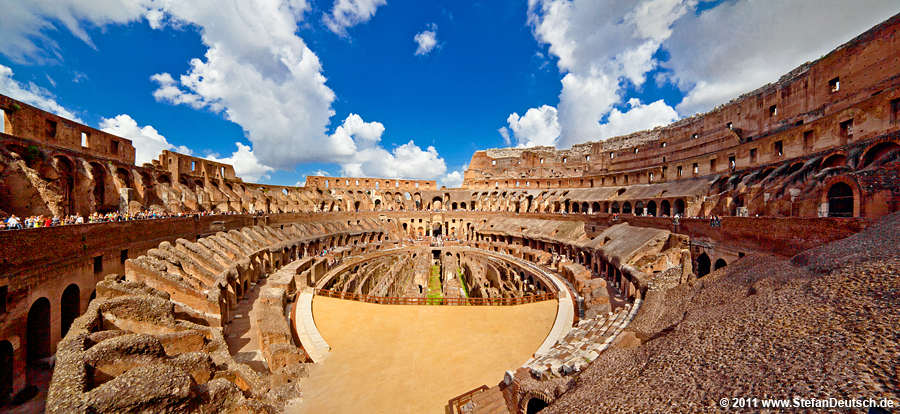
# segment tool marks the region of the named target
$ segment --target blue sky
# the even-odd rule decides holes
[[[508,146],[556,145],[561,148],[662,125],[706,110],[772,81],[805,61],[813,60],[899,11],[896,1],[652,0],[637,1],[535,0],[526,1],[296,0],[35,0],[0,0],[0,93],[134,140],[140,163],[168,149],[232,163],[244,180],[289,185],[302,182],[306,174],[435,179],[451,187],[461,184],[463,168],[475,150]]]

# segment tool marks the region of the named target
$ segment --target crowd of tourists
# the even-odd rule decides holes
[[[181,212],[175,213],[155,211],[143,211],[135,213],[124,213],[112,212],[104,214],[95,212],[85,217],[79,214],[61,217],[55,215],[51,217],[42,215],[30,216],[23,219],[13,214],[4,220],[0,220],[0,230],[26,229],[67,225],[125,221],[158,219],[216,215],[227,215],[248,214],[250,213],[224,212]]]

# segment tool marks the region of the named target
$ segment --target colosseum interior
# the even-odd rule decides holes
[[[304,187],[246,183],[228,165],[164,150],[152,163],[137,166],[131,142],[0,95],[5,133],[0,134],[0,212],[6,217],[165,213],[168,217],[0,231],[0,409],[56,413],[178,412],[449,412],[453,413],[714,412],[722,398],[736,401],[743,396],[891,399],[900,403],[900,174],[900,14],[778,80],[705,113],[658,128],[560,150],[550,147],[491,149],[474,153],[461,188],[437,188],[436,181],[309,176]]]

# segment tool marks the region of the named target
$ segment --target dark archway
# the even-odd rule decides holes
[[[14,360],[12,344],[8,341],[0,341],[0,406],[10,400],[13,388],[13,380]]]
[[[601,213],[601,207],[599,203],[600,202],[593,202],[591,207],[592,209],[592,213],[595,214]]]
[[[685,213],[685,202],[681,199],[675,199],[673,205],[673,210],[674,208],[673,214],[684,215]]]
[[[702,277],[707,275],[710,273],[711,265],[711,259],[705,252],[698,257],[697,264],[697,271],[698,277]]]
[[[26,342],[27,362],[31,362],[45,358],[50,357],[51,334],[50,313],[51,307],[50,302],[46,297],[41,297],[33,303],[28,313],[27,320],[27,333]]]
[[[65,290],[62,295],[60,307],[61,313],[61,325],[60,338],[65,336],[74,320],[80,315],[80,288],[75,284],[70,284]]]
[[[623,203],[622,208],[622,214],[631,214],[632,212],[632,207],[630,203],[630,202],[627,201]]]
[[[571,204],[572,213],[579,213],[580,207],[579,203],[576,202]]]
[[[105,204],[105,198],[106,188],[105,190],[106,175],[102,166],[98,163],[90,163],[91,169],[91,173],[93,177],[94,187],[92,191],[94,198],[95,205],[94,207],[94,211],[100,211],[102,206]]]
[[[652,200],[648,202],[646,207],[647,211],[647,215],[652,216],[656,216],[657,209],[656,202]]]
[[[637,201],[634,207],[634,211],[635,215],[642,215],[644,212],[644,205],[642,201]]]
[[[720,258],[715,262],[714,269],[717,270],[727,266],[727,264],[725,260]]]
[[[619,209],[620,210],[618,202],[613,202],[612,204],[610,213],[612,214],[616,214],[619,213]]]
[[[589,209],[589,206],[587,202],[583,202],[582,205],[581,212],[584,213],[588,213]]]
[[[858,169],[861,170],[869,166],[873,163],[882,159],[883,158],[892,154],[896,158],[897,151],[900,151],[900,145],[894,142],[884,142],[876,145],[869,149],[861,159]]]
[[[74,193],[75,185],[75,170],[74,165],[68,157],[56,157],[57,165],[57,169],[59,173],[58,183],[61,193],[60,195],[64,201],[60,214],[64,216],[74,214],[76,210]]]
[[[671,215],[671,211],[670,204],[668,200],[663,200],[660,205],[660,215],[663,216],[667,216]]]
[[[843,182],[838,182],[830,188],[827,195],[829,208],[828,215],[830,217],[854,217],[854,195],[851,187],[847,184]]]
[[[526,404],[526,414],[535,414],[541,411],[549,405],[542,400],[538,398],[531,398]]]

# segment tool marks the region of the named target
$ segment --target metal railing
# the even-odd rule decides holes
[[[461,413],[460,407],[471,401],[474,395],[480,392],[488,390],[488,388],[486,385],[482,385],[482,386],[451,399],[448,402],[449,410],[450,414],[454,414]]]
[[[321,289],[315,289],[315,295],[334,298],[363,302],[368,303],[398,305],[442,305],[461,306],[465,305],[478,306],[507,306],[534,303],[549,300],[554,300],[559,298],[558,292],[544,293],[546,294],[509,298],[439,298],[417,297],[388,297],[374,296]]]

